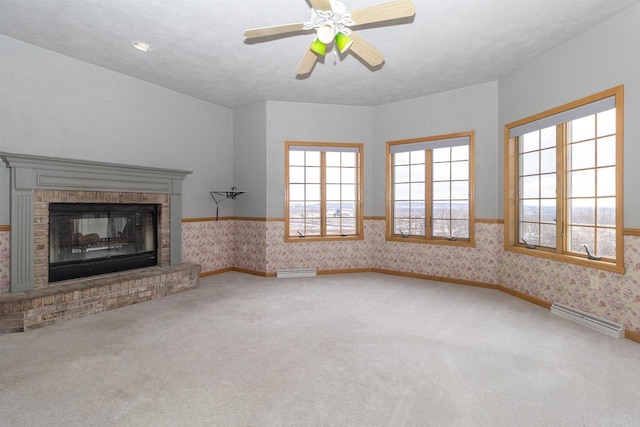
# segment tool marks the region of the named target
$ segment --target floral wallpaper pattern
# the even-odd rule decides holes
[[[640,238],[636,236],[625,236],[625,263],[626,273],[623,275],[540,258],[506,252],[502,252],[499,282],[506,287],[552,302],[556,301],[624,325],[629,329],[640,333]]]
[[[340,242],[284,242],[284,221],[235,220],[184,222],[182,226],[182,256],[184,261],[201,264],[203,274],[232,267],[259,272],[273,273],[281,269],[307,269],[330,270],[375,268],[503,285],[514,290],[551,302],[556,301],[625,325],[628,329],[640,333],[640,236],[625,236],[625,260],[626,274],[623,275],[535,257],[503,251],[503,224],[476,223],[476,248],[470,248],[385,241],[385,220],[365,220],[365,240]],[[0,231],[0,293],[9,292],[9,231]]]
[[[267,272],[266,266],[267,254],[267,229],[270,222],[262,221],[236,220],[234,223],[234,239],[233,243],[234,253],[234,267],[255,272]]]
[[[201,265],[201,271],[204,273],[228,268],[233,266],[235,249],[233,245],[234,235],[234,221],[223,221],[214,221],[182,222],[182,261],[189,262]]]
[[[0,231],[0,293],[8,292],[10,287],[10,254],[9,250],[10,238],[10,233],[7,231]]]

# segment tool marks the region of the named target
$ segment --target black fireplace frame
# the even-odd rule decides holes
[[[159,248],[158,244],[159,220],[161,205],[153,204],[92,203],[49,203],[49,231],[51,235],[52,215],[62,214],[67,215],[92,213],[121,214],[139,213],[152,215],[153,223],[153,250],[134,254],[109,256],[91,260],[51,262],[51,255],[49,259],[48,279],[50,283],[59,281],[123,271],[159,265]]]

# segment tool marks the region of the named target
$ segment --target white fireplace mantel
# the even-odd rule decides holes
[[[11,211],[10,215],[11,227],[11,292],[21,292],[33,289],[34,275],[34,190],[63,190],[162,193],[170,195],[171,265],[181,264],[181,203],[182,181],[191,171],[178,170],[99,162],[0,152],[0,157],[10,169],[11,184],[10,195]]]

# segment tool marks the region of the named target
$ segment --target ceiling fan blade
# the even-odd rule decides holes
[[[416,8],[415,3],[411,0],[395,0],[386,3],[357,10],[351,12],[351,16],[356,26],[390,20],[414,16]]]
[[[330,0],[309,0],[310,3],[313,9],[317,11],[317,10],[326,11],[331,11],[332,9],[331,5]]]
[[[299,64],[296,71],[297,75],[305,75],[311,73],[318,59],[318,55],[317,55],[309,48],[306,52]]]
[[[246,30],[244,34],[246,38],[256,38],[269,36],[283,34],[291,32],[296,32],[304,30],[304,23],[298,23],[294,24],[289,24],[266,27],[259,28]]]
[[[384,62],[384,55],[374,47],[359,36],[353,31],[350,36],[354,43],[350,46],[349,50],[361,59],[372,67],[376,67]]]

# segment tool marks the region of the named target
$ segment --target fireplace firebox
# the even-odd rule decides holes
[[[158,223],[159,205],[153,204],[85,203],[49,203],[49,282],[52,282],[158,265]]]

